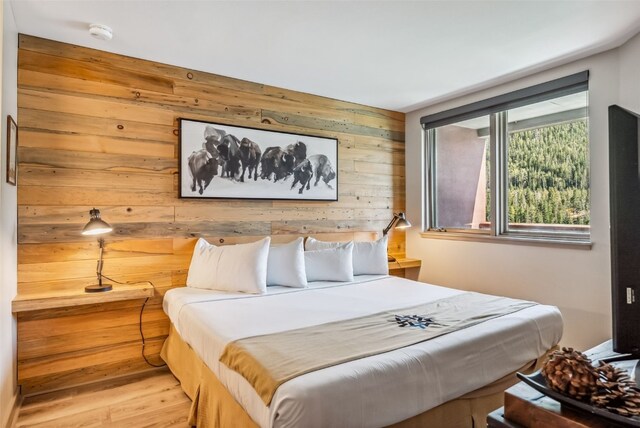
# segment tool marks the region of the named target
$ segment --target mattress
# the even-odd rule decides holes
[[[386,426],[406,419],[495,381],[541,355],[559,342],[562,334],[562,319],[557,307],[538,305],[411,346],[308,373],[288,381],[277,389],[270,406],[266,406],[255,391],[244,378],[217,361],[228,342],[247,337],[273,333],[357,317],[384,311],[409,307],[462,293],[461,291],[389,276],[361,276],[348,283],[313,282],[306,290],[270,286],[266,295],[253,295],[186,288],[176,288],[167,292],[163,303],[164,309],[183,340],[188,343],[257,424],[263,427],[321,427]]]

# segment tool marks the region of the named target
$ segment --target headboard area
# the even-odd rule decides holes
[[[145,306],[142,326],[147,342],[145,353],[153,363],[161,363],[158,353],[170,326],[161,306],[164,291],[184,284],[194,244],[199,236],[217,245],[247,242],[271,235],[274,242],[286,242],[296,236],[314,236],[326,240],[373,239],[405,205],[404,114],[335,100],[23,35],[19,36],[18,113],[18,292],[22,294],[79,289],[94,282],[98,247],[97,239],[79,235],[92,207],[100,209],[102,217],[114,227],[113,233],[105,236],[104,275],[122,282],[152,281],[158,291]],[[197,199],[179,199],[178,118],[183,118],[338,139],[338,201],[312,201]],[[24,395],[141,371],[149,368],[142,357],[138,321],[142,300],[133,300],[27,312],[18,314],[18,376]],[[390,232],[389,254],[402,255],[406,251],[403,231]]]

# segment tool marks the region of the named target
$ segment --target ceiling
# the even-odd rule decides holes
[[[484,1],[221,1],[189,0],[11,0],[18,32],[266,84],[378,107],[407,112],[447,98],[502,82],[536,69],[566,62],[617,46],[640,30],[640,1]],[[114,39],[108,42],[91,38],[88,33],[89,23],[106,24],[114,29]]]

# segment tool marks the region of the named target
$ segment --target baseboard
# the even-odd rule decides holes
[[[13,394],[12,400],[11,411],[8,418],[6,422],[5,428],[14,428],[16,425],[18,415],[21,403],[22,403],[22,397],[19,393]]]

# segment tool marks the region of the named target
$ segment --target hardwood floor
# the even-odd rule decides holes
[[[159,369],[153,371],[117,379],[34,396],[25,398],[20,408],[15,427],[19,428],[30,427],[64,428],[77,427],[130,427],[134,428],[151,427],[188,427],[187,422],[191,401],[183,392],[179,383],[167,369]]]

